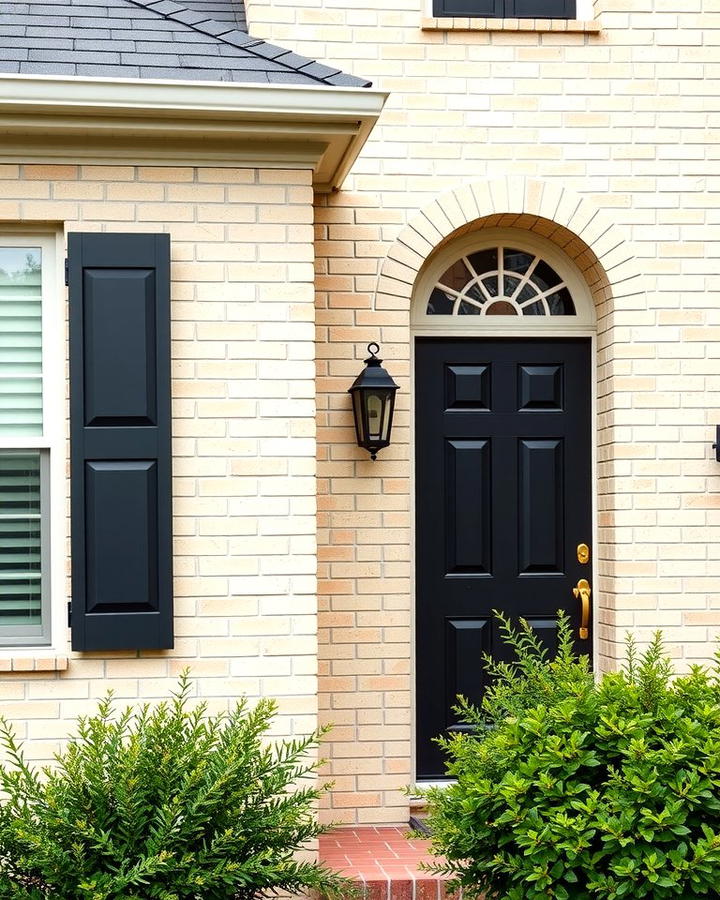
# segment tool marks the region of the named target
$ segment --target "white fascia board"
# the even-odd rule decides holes
[[[161,138],[172,133],[174,152],[178,152],[178,124],[205,123],[207,136],[227,141],[232,131],[234,146],[240,151],[238,141],[244,133],[247,141],[257,143],[260,132],[264,141],[285,143],[289,157],[297,147],[299,165],[307,167],[312,148],[324,148],[313,164],[318,190],[338,189],[383,109],[388,93],[365,88],[282,85],[250,85],[223,83],[0,74],[0,159],[9,160],[10,156],[3,152],[3,138],[45,134],[44,151],[47,156],[47,141],[51,134],[59,138],[76,130],[81,121],[85,135],[119,134]],[[233,164],[226,147],[218,147],[218,157],[227,165]],[[247,152],[239,152],[238,164],[250,165]],[[107,149],[99,147],[99,155],[107,162]],[[43,141],[38,141],[37,152],[43,156]],[[188,144],[188,162],[195,151]],[[10,155],[15,141],[7,142]]]
[[[261,85],[224,82],[172,81],[141,79],[112,79],[75,76],[0,75],[0,106],[10,106],[18,102],[24,105],[90,108],[99,108],[108,112],[112,109],[196,111],[217,114],[225,112],[265,116],[352,116],[379,115],[387,96],[386,92],[365,88],[265,84]]]

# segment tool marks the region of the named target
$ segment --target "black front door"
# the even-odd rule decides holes
[[[444,777],[442,754],[432,739],[457,724],[452,709],[458,693],[479,702],[484,688],[483,652],[506,658],[492,610],[527,619],[549,646],[554,646],[558,608],[570,614],[580,652],[591,653],[591,631],[581,640],[581,600],[572,594],[580,578],[592,585],[591,562],[579,562],[578,544],[591,545],[591,388],[589,339],[418,339],[416,346],[416,654],[417,774],[422,780]]]

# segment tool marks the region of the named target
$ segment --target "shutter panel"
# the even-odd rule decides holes
[[[433,15],[437,17],[487,17],[494,18],[503,16],[503,0],[433,0]]]
[[[71,439],[72,648],[78,650],[155,649],[172,648],[171,433],[170,426],[170,237],[160,234],[70,234],[69,243]]]
[[[574,19],[576,15],[576,0],[506,0],[508,8],[507,16],[511,17],[552,18]]]

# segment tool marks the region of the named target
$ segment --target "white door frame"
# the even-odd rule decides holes
[[[411,669],[413,677],[411,695],[411,777],[419,786],[426,787],[432,782],[417,781],[416,765],[417,723],[417,696],[415,679],[416,641],[416,498],[417,492],[415,438],[415,346],[417,337],[485,339],[504,338],[529,339],[580,337],[590,338],[591,366],[595,374],[591,384],[591,458],[593,601],[591,605],[593,630],[592,665],[596,670],[598,659],[598,590],[599,570],[597,557],[598,537],[598,375],[597,330],[594,304],[588,285],[572,261],[555,244],[523,229],[483,229],[452,243],[433,256],[420,273],[413,290],[410,325],[410,368],[411,400],[409,414],[410,502],[411,567],[410,586],[412,608],[411,629]],[[579,313],[578,317],[448,316],[426,316],[424,308],[432,288],[445,268],[464,254],[487,247],[498,241],[542,254],[561,275],[568,286]]]

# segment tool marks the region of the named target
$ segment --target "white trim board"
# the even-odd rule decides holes
[[[127,164],[129,159],[150,164],[222,165],[226,166],[302,168],[314,171],[314,187],[321,192],[338,190],[377,121],[388,96],[387,92],[364,88],[314,87],[88,78],[58,76],[0,75],[0,162],[64,162],[91,161],[106,164]]]

